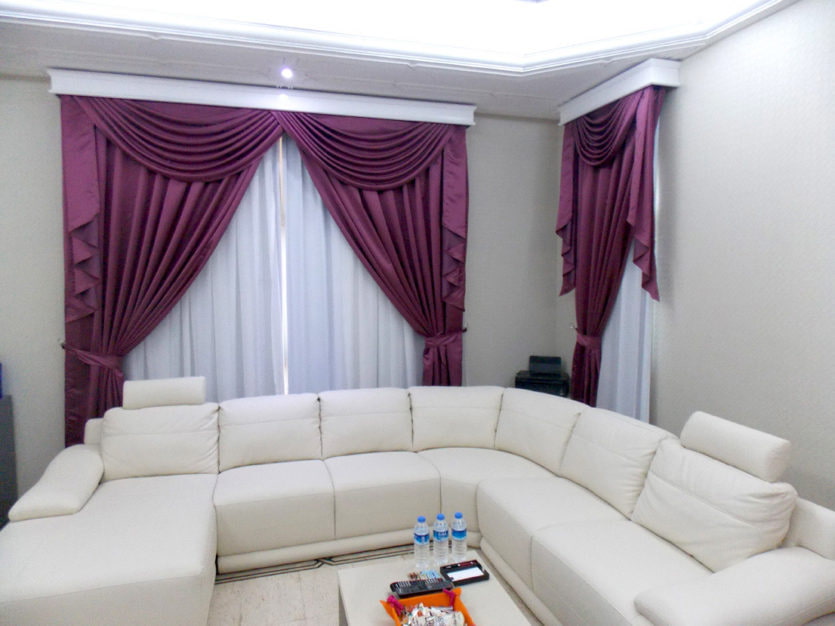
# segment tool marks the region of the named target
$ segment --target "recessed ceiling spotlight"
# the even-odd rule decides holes
[[[283,67],[280,72],[281,77],[285,79],[285,80],[289,80],[293,78],[294,76],[294,71],[289,67]]]

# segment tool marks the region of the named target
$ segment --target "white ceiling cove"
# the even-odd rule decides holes
[[[68,0],[0,0],[0,74],[45,77],[47,67],[88,70],[474,104],[484,113],[557,119],[559,105],[650,57],[681,60],[722,37],[788,5],[795,0],[553,0],[423,0],[417,4],[396,0],[303,0],[292,2],[253,0],[113,0],[105,3]],[[281,69],[287,65],[296,72],[291,80],[282,78]]]

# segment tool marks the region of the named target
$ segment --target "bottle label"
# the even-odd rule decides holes
[[[464,540],[465,540],[467,536],[467,532],[465,528],[464,530],[454,530],[452,531],[452,535],[453,539]]]
[[[414,542],[416,543],[425,544],[429,544],[430,539],[428,534],[414,534]]]
[[[434,537],[436,541],[443,541],[447,540],[449,535],[447,530],[441,531],[436,531],[438,530],[434,531]]]

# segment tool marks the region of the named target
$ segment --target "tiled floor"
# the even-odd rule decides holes
[[[337,572],[339,568],[363,566],[368,562],[359,562],[340,565],[322,564],[314,569],[277,574],[233,582],[216,583],[210,610],[209,626],[336,626],[338,622]],[[540,625],[514,594],[510,592],[528,618],[531,625]],[[479,558],[492,574],[496,571],[481,554]],[[410,561],[409,556],[391,557]]]

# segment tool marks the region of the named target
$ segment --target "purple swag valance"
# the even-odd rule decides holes
[[[297,141],[320,194],[354,250],[403,315],[428,340],[424,355],[424,384],[460,384],[467,201],[467,174],[463,127],[190,105],[62,96],[62,144],[64,168],[66,353],[66,443],[81,442],[85,420],[121,403],[121,359],[150,333],[187,289],[214,250],[265,153],[285,130]]]
[[[603,334],[617,295],[630,247],[634,244],[633,260],[643,273],[642,286],[653,298],[658,299],[654,257],[653,170],[655,131],[664,95],[663,88],[650,86],[566,124],[564,136],[560,196],[556,232],[562,238],[563,280],[561,295],[575,290],[577,325],[577,338],[572,367],[572,398],[592,405],[596,402]]]

